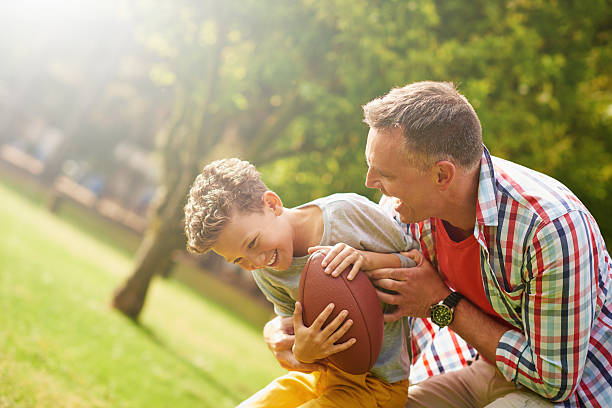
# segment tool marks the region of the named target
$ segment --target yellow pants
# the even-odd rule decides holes
[[[327,370],[305,373],[293,371],[274,380],[264,388],[239,405],[238,408],[316,408],[320,407],[331,408],[343,408],[347,407],[364,408],[403,408],[406,400],[408,387],[408,379],[391,384],[376,378],[369,373],[358,375],[349,374],[329,365]]]

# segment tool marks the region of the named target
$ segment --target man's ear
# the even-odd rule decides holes
[[[263,195],[264,207],[272,210],[275,215],[280,215],[283,211],[283,206],[282,202],[280,198],[277,194],[272,191],[268,190]]]
[[[432,168],[433,175],[433,180],[435,184],[440,191],[444,191],[449,188],[456,175],[456,168],[454,164],[449,161],[438,161]]]

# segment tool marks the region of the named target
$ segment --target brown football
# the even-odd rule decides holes
[[[348,270],[344,271],[339,277],[334,278],[324,273],[321,263],[324,258],[323,252],[315,252],[309,259],[303,269],[300,281],[299,294],[303,309],[303,321],[306,326],[310,326],[318,316],[329,303],[335,303],[333,312],[324,325],[332,321],[342,310],[348,310],[348,318],[353,319],[353,325],[337,343],[342,343],[353,337],[358,341],[346,350],[327,357],[331,362],[339,368],[351,374],[361,374],[370,370],[376,361],[380,352],[382,344],[384,323],[381,305],[374,288],[365,273],[361,272],[351,281],[347,280]]]

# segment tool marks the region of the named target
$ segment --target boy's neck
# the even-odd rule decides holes
[[[315,246],[320,244],[324,229],[322,213],[321,209],[315,205],[305,207],[290,209],[286,209],[289,217],[290,224],[293,229],[293,257],[300,257],[308,254],[308,248]]]

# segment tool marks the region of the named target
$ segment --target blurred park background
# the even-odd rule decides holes
[[[426,79],[454,81],[481,117],[485,142],[492,153],[554,176],[571,188],[593,213],[609,245],[612,234],[612,49],[612,15],[610,1],[478,0],[307,0],[285,1],[257,0],[20,0],[0,3],[0,351],[0,407],[232,407],[282,372],[263,343],[260,330],[272,311],[247,274],[211,255],[195,257],[186,254],[182,229],[182,210],[189,185],[205,162],[234,155],[257,164],[267,184],[291,206],[334,192],[357,192],[376,200],[378,195],[364,187],[366,126],[362,123],[361,105],[397,86]]]

